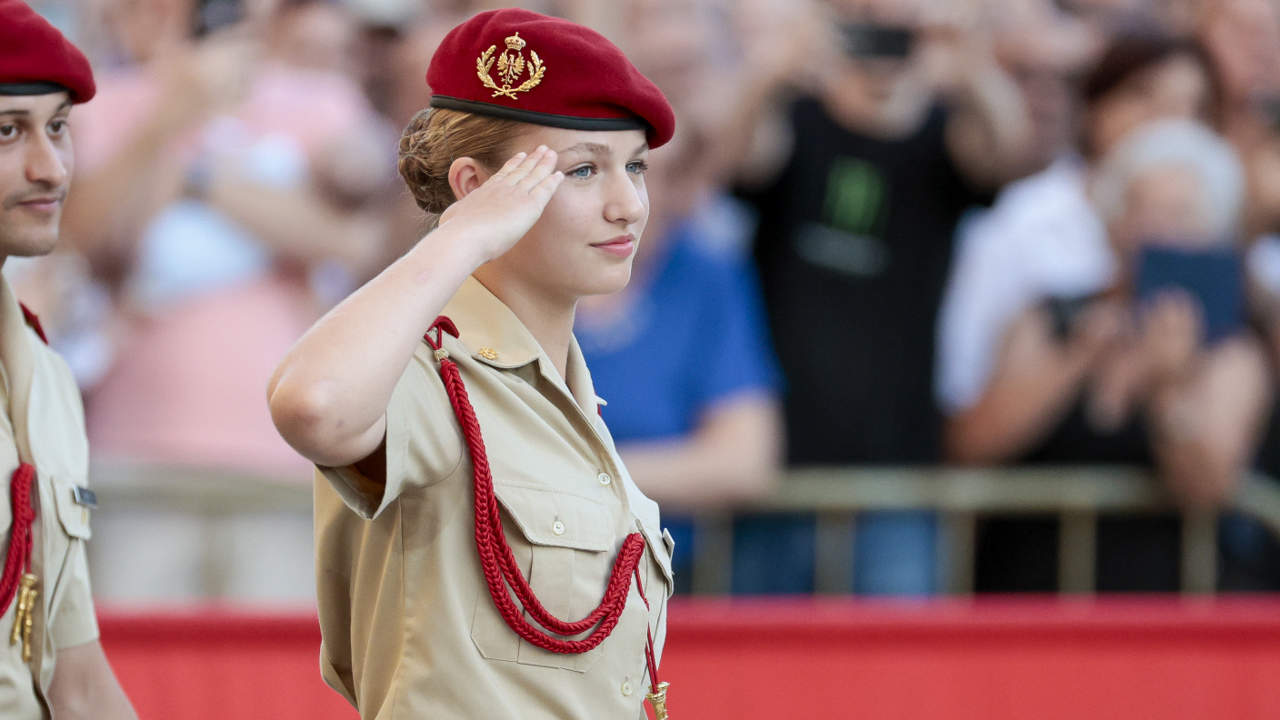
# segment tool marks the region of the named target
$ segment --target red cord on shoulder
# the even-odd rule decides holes
[[[26,322],[36,333],[45,344],[48,345],[48,340],[37,315],[30,310],[25,304],[19,303]]]

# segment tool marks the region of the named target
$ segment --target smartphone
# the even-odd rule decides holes
[[[1265,121],[1272,132],[1276,132],[1280,131],[1280,93],[1271,92],[1263,94],[1258,97],[1254,100],[1254,106],[1258,113]]]
[[[1146,304],[1165,290],[1177,288],[1198,299],[1204,324],[1204,344],[1212,344],[1237,333],[1246,325],[1246,312],[1243,261],[1239,252],[1233,248],[1187,249],[1156,243],[1144,243],[1139,251],[1136,286],[1136,295],[1139,302]]]
[[[1094,303],[1103,298],[1102,294],[1095,293],[1086,295],[1064,297],[1056,296],[1047,298],[1042,301],[1042,305],[1049,315],[1054,336],[1059,342],[1064,342],[1071,337],[1078,318]]]
[[[203,37],[219,30],[236,24],[244,19],[244,9],[242,0],[197,0],[194,19],[194,33],[196,37]]]
[[[904,26],[895,26],[872,23],[850,23],[842,26],[845,53],[851,57],[861,59],[905,59],[910,56],[914,48],[916,36],[914,29]]]

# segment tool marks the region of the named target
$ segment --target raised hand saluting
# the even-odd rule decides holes
[[[519,241],[537,221],[565,176],[555,168],[558,153],[541,144],[531,155],[521,151],[511,158],[495,174],[480,181],[474,160],[459,158],[450,169],[450,181],[460,199],[445,210],[440,219],[440,226],[459,227],[476,245],[483,263],[504,253]],[[467,186],[478,180],[479,184],[469,190]]]

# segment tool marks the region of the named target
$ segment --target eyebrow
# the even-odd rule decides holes
[[[600,155],[611,155],[611,148],[604,144],[589,142],[582,142],[559,151],[558,154],[562,154],[570,152],[585,152],[589,154]],[[634,156],[648,148],[647,141],[641,143],[630,155]]]
[[[30,116],[33,112],[28,109],[21,109],[16,108],[12,109],[0,109],[0,115],[9,115]],[[70,100],[66,100],[55,109],[54,114],[60,113],[64,110],[71,108],[73,104]]]

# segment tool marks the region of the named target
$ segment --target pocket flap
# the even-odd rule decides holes
[[[495,483],[495,495],[529,542],[536,545],[553,546],[600,552],[610,550],[614,543],[611,529],[611,513],[603,504],[581,497],[546,490]]]
[[[674,577],[672,562],[674,547],[674,540],[668,531],[664,528],[656,541],[653,532],[641,522],[641,526],[645,531],[645,535],[652,553],[665,577],[669,588],[673,587]]]
[[[87,540],[91,538],[90,519],[90,511],[88,506],[77,502],[76,495],[77,484],[69,480],[53,477],[50,482],[55,498],[54,502],[59,520],[67,534],[72,537]]]

